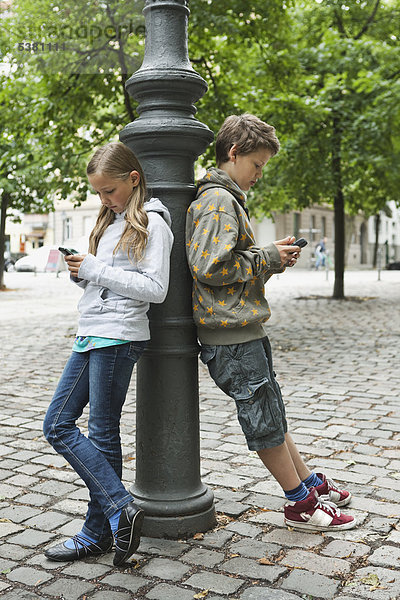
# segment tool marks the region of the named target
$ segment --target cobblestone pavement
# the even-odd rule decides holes
[[[43,549],[79,531],[87,500],[86,489],[71,469],[50,447],[41,434],[43,416],[70,349],[76,323],[76,302],[80,293],[63,275],[6,273],[9,290],[0,294],[1,383],[0,388],[0,598],[16,600],[50,599],[79,600],[189,600],[193,598],[245,600],[341,599],[389,600],[400,599],[400,450],[399,370],[400,338],[400,272],[382,272],[380,282],[375,271],[351,271],[346,274],[345,292],[351,299],[342,302],[331,300],[333,274],[327,282],[325,273],[293,269],[269,281],[268,294],[273,314],[268,326],[275,357],[275,368],[285,396],[292,434],[311,467],[322,470],[354,493],[349,509],[359,520],[357,529],[329,534],[294,532],[283,526],[283,497],[278,485],[270,478],[255,454],[248,451],[238,426],[232,401],[217,390],[201,365],[200,369],[202,462],[202,478],[215,492],[219,526],[201,538],[175,541],[144,538],[129,567],[121,569],[112,567],[112,554],[76,563],[53,563],[44,558]],[[133,382],[123,416],[124,478],[128,487],[134,479],[135,410]]]

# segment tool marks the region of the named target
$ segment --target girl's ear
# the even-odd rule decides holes
[[[130,172],[130,178],[132,182],[133,186],[133,187],[137,187],[139,185],[140,181],[140,175],[138,171],[134,170]]]
[[[238,149],[237,144],[233,144],[228,153],[229,160],[232,162],[235,162],[237,157],[238,151]]]

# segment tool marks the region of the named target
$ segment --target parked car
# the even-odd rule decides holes
[[[46,245],[32,251],[29,255],[26,255],[15,262],[14,269],[19,272],[44,272],[48,264],[51,249],[52,250],[56,250],[58,255],[60,254],[57,249],[57,246],[53,245]]]
[[[20,252],[18,253],[7,253],[7,256],[5,256],[5,271],[10,271],[14,270],[14,266],[17,260],[27,255],[24,253]]]
[[[400,261],[396,261],[396,262],[389,263],[386,265],[386,269],[391,270],[400,270]]]

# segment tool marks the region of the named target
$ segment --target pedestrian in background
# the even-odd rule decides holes
[[[262,170],[279,149],[279,143],[274,128],[253,115],[245,114],[240,116],[231,116],[226,119],[216,139],[216,156],[218,168],[210,168],[199,183],[196,198],[188,209],[186,234],[188,263],[193,277],[193,312],[201,345],[201,357],[218,387],[235,400],[239,419],[250,450],[256,451],[264,464],[281,486],[287,499],[284,511],[286,524],[299,529],[317,531],[350,529],[356,525],[354,517],[342,514],[338,507],[349,503],[352,494],[340,489],[323,474],[311,472],[305,464],[288,431],[283,400],[273,369],[271,349],[264,326],[271,312],[264,294],[264,285],[274,273],[280,273],[296,263],[301,251],[300,247],[291,245],[295,239],[292,235],[263,247],[257,247],[246,207],[246,193],[262,176]]]
[[[169,212],[157,198],[147,199],[145,178],[138,160],[128,147],[120,143],[111,143],[97,150],[87,166],[87,176],[102,205],[89,241],[89,253],[85,255],[70,255],[65,258],[73,281],[84,290],[78,306],[80,314],[78,329],[71,356],[65,368],[44,420],[44,435],[53,448],[69,462],[88,487],[90,499],[82,530],[65,542],[47,549],[44,554],[51,560],[68,561],[109,552],[115,543],[114,565],[121,565],[137,550],[144,514],[122,483],[122,456],[120,436],[120,418],[134,366],[141,356],[150,337],[147,313],[150,303],[162,303],[166,297],[169,280],[169,261],[173,240]],[[89,403],[88,436],[82,433],[76,423]]]
[[[315,266],[316,270],[318,270],[320,266],[325,267],[326,260],[327,256],[327,251],[326,246],[327,238],[325,237],[320,240],[315,249],[315,255],[316,259]]]

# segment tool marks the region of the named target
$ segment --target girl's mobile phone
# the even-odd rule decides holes
[[[62,247],[58,247],[58,250],[65,256],[76,254],[78,254],[78,252],[76,250],[72,249],[70,249]]]

